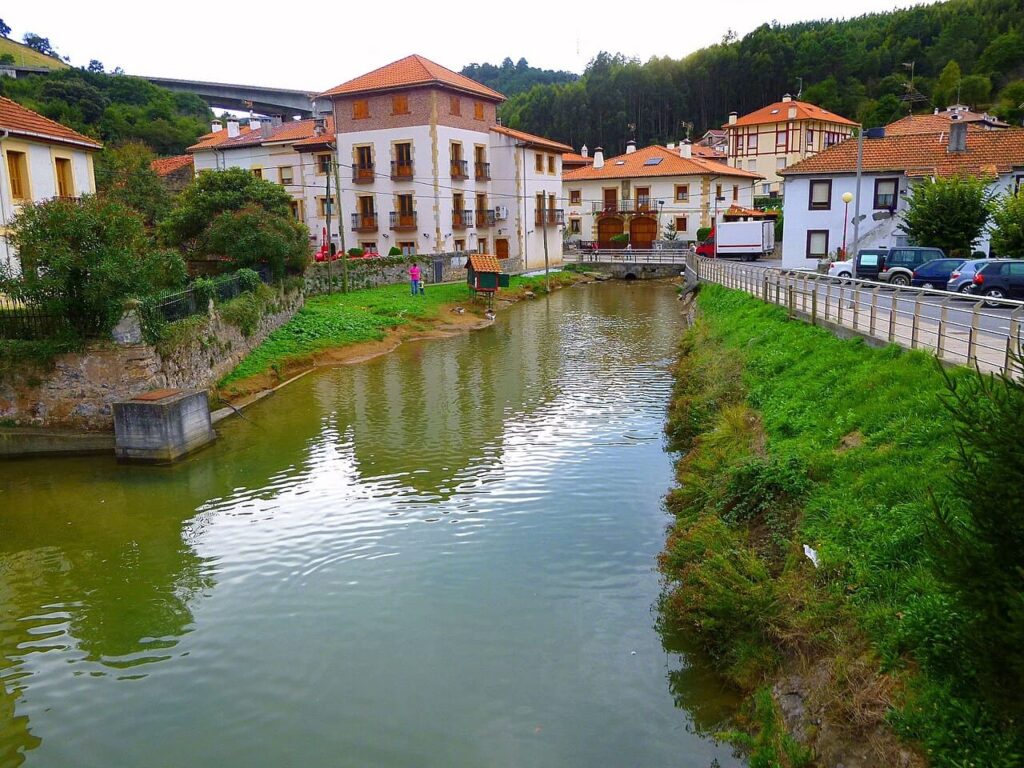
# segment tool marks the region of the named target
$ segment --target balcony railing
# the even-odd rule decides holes
[[[413,179],[413,166],[411,162],[407,163],[396,161],[391,161],[391,176],[392,180]]]
[[[454,229],[464,229],[473,225],[473,210],[453,210],[452,217],[452,225]]]
[[[488,209],[486,210],[476,210],[475,222],[477,228],[493,226],[496,221],[494,209]]]
[[[605,214],[637,214],[658,213],[658,201],[647,197],[642,197],[635,200],[628,198],[615,201],[592,202],[592,214],[596,215]]]
[[[375,170],[372,163],[367,165],[361,165],[353,166],[352,171],[352,181],[355,183],[372,183],[375,178]]]
[[[404,231],[415,230],[417,227],[417,219],[416,212],[407,213],[395,212],[390,212],[390,229],[396,231]]]
[[[475,180],[480,181],[486,181],[491,179],[490,167],[490,163],[486,162],[475,162]]]
[[[545,210],[535,210],[535,225],[539,226],[545,224],[545,218],[547,225],[553,225],[564,224],[564,209],[549,209]]]
[[[454,180],[463,180],[468,178],[468,162],[464,160],[451,160],[451,178]]]
[[[352,213],[352,229],[357,232],[374,232],[378,230],[378,217],[376,213]]]

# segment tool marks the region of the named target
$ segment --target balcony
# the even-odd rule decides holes
[[[376,232],[378,229],[378,218],[376,213],[352,213],[352,229],[357,232]]]
[[[407,163],[398,161],[391,161],[391,180],[411,180],[413,177],[413,166],[411,162]]]
[[[539,210],[535,211],[535,225],[540,226],[545,224],[545,219],[547,225],[555,225],[564,224],[564,209],[548,209],[546,210]]]
[[[635,200],[628,198],[616,201],[592,202],[592,215],[613,214],[641,215],[652,213],[658,213],[659,207],[657,200],[647,197],[641,197]]]
[[[352,179],[353,183],[372,183],[375,178],[375,170],[372,163],[367,165],[361,165],[353,166],[352,171]]]
[[[473,214],[472,210],[453,210],[452,217],[452,225],[453,229],[460,230],[473,226]]]
[[[490,168],[490,163],[484,162],[475,162],[475,181],[488,181],[491,179]]]
[[[476,210],[475,222],[476,228],[485,228],[493,226],[496,222],[495,212],[492,208],[485,210]]]
[[[451,178],[454,180],[463,180],[468,179],[468,162],[464,160],[451,160]]]
[[[417,229],[417,216],[415,212],[406,213],[398,212],[390,212],[390,229],[394,231],[412,231]]]

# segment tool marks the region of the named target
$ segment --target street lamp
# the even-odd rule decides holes
[[[848,213],[849,204],[853,200],[854,196],[851,192],[847,191],[842,194],[841,198],[844,203],[844,219],[843,242],[843,259],[847,258],[847,226],[849,218]]]

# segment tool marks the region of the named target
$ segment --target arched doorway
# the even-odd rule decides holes
[[[622,234],[624,230],[623,225],[623,218],[616,216],[605,216],[598,219],[598,240],[599,248],[603,249],[620,248],[624,247],[623,243],[613,242],[612,237]]]
[[[657,221],[653,217],[642,216],[633,218],[630,224],[630,241],[633,248],[640,250],[648,250],[652,249],[654,240],[657,239],[658,231]]]

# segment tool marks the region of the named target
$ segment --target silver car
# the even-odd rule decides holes
[[[952,272],[946,286],[946,291],[961,293],[965,294],[970,293],[970,287],[973,281],[974,275],[986,265],[995,261],[1002,261],[1006,259],[990,258],[976,259],[966,261],[957,269]]]

